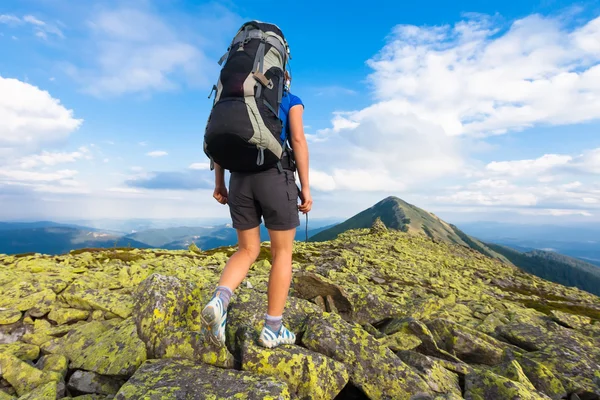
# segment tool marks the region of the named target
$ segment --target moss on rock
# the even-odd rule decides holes
[[[11,384],[19,396],[29,393],[40,386],[50,382],[58,382],[62,378],[59,374],[52,372],[42,371],[17,358],[17,357],[11,354],[2,353],[0,356],[0,369],[2,373],[2,377]]]
[[[69,361],[65,356],[57,354],[50,354],[44,356],[37,362],[36,367],[44,371],[48,371],[58,373],[63,378],[65,377],[68,371],[68,367]]]
[[[191,361],[185,360],[163,359],[146,361],[118,392],[115,399],[122,400],[147,398],[158,399],[188,398],[221,400],[230,399],[240,399],[255,400],[262,399],[283,400],[290,399],[290,394],[286,384],[276,379],[233,370],[223,369],[205,365],[198,365]]]
[[[467,375],[465,379],[465,399],[470,400],[502,400],[509,399],[532,400],[542,400],[547,399],[547,397],[523,384],[485,370],[477,370]]]
[[[47,317],[50,320],[55,322],[59,325],[61,325],[76,321],[84,320],[88,318],[90,314],[90,310],[82,310],[70,308],[56,308],[51,310]]]
[[[39,386],[28,393],[18,398],[18,400],[56,400],[59,394],[58,383],[56,382],[49,382]]]
[[[12,324],[20,320],[22,316],[22,312],[18,310],[14,309],[2,309],[4,310],[0,310],[0,325],[7,325]]]
[[[444,350],[451,354],[468,363],[491,365],[501,364],[504,350],[515,347],[507,344],[478,331],[459,325],[451,321],[441,319],[437,319],[426,323],[432,334],[439,348]]]
[[[392,398],[399,399],[408,399],[413,395],[420,393],[430,393],[430,389],[426,382],[413,370],[406,365],[390,350],[381,344],[358,325],[349,324],[336,314],[326,313],[320,316],[315,315],[310,317],[306,331],[301,341],[308,349],[318,352],[346,365],[350,376],[350,381],[372,399]]]
[[[87,289],[83,291],[66,291],[61,294],[61,298],[73,308],[88,310],[100,310],[114,313],[122,318],[128,318],[131,314],[133,306],[133,301],[131,296],[106,289]]]
[[[137,335],[135,324],[132,319],[128,319],[112,329],[108,330],[96,337],[87,337],[80,346],[75,346],[63,352],[71,361],[71,368],[79,368],[105,375],[131,376],[136,370],[146,359],[146,348]]]
[[[0,354],[11,354],[22,360],[34,360],[38,358],[40,351],[39,347],[34,345],[27,344],[19,342],[17,342],[10,344],[0,344]]]
[[[240,343],[241,351],[242,370],[258,374],[272,376],[286,383],[292,396],[303,399],[313,399],[317,400],[334,399],[344,387],[348,381],[348,373],[345,365],[318,353],[293,345],[287,345],[272,349],[263,348],[257,345],[257,335],[255,331],[245,328],[237,331],[237,339]]]
[[[438,361],[414,351],[400,351],[397,354],[403,362],[415,369],[419,374],[428,384],[432,391],[460,398],[462,397],[461,389],[459,383],[459,376],[444,367],[442,362]]]

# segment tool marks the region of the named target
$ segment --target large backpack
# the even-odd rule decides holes
[[[216,94],[206,128],[204,138],[204,151],[211,161],[230,171],[243,172],[260,171],[271,167],[279,162],[285,149],[285,144],[281,137],[283,126],[278,114],[284,89],[285,73],[289,55],[289,48],[282,32],[276,25],[257,21],[251,21],[242,25],[232,41],[227,52],[218,63],[222,66],[218,83],[213,88]]]

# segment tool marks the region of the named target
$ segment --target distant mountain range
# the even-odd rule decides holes
[[[47,254],[62,254],[78,248],[96,247],[100,248],[115,247],[127,247],[146,248],[151,247],[146,244],[135,240],[110,233],[98,231],[87,228],[80,228],[45,222],[47,223],[22,225],[12,228],[5,224],[0,229],[0,254],[38,253]]]
[[[371,227],[378,217],[389,228],[413,234],[425,235],[435,240],[469,247],[485,255],[519,267],[528,272],[557,283],[578,288],[600,295],[600,268],[587,262],[551,251],[544,251],[528,246],[522,232],[532,232],[539,228],[519,226],[520,230],[513,228],[504,233],[479,225],[467,225],[468,232],[479,231],[484,234],[483,241],[442,220],[435,215],[395,197],[389,197],[341,223],[334,223],[330,220],[313,221],[313,228],[307,232],[311,241],[326,241],[334,239],[347,230]],[[34,222],[0,222],[0,253],[10,254],[27,253],[62,254],[75,249],[86,248],[132,247],[141,248],[185,249],[192,243],[205,250],[237,244],[236,231],[228,225],[200,226],[185,226],[153,228],[127,234],[72,224],[63,224],[46,221]],[[564,244],[559,238],[578,237],[574,234],[566,236],[550,230],[546,234],[546,243],[553,241]],[[157,226],[155,221],[140,220],[132,223],[124,222],[120,226]],[[297,231],[296,240],[305,240],[306,233],[304,224]],[[268,240],[268,231],[261,225],[261,240]],[[488,240],[489,237],[500,237],[500,240]],[[593,229],[587,232],[595,238]],[[512,243],[508,235],[514,235]],[[502,225],[495,224],[499,230]]]
[[[525,252],[538,249],[556,252],[583,260],[600,266],[600,225],[596,224],[548,225],[532,225],[483,221],[461,224],[461,229],[471,235],[475,236],[484,241],[504,245]]]
[[[72,224],[65,224],[47,221],[37,222],[0,222],[0,254],[40,253],[47,254],[62,254],[76,249],[93,247],[97,248],[120,247],[153,248],[160,248],[172,250],[185,249],[194,242],[199,248],[207,250],[219,247],[235,245],[237,241],[236,231],[229,225],[190,227],[185,226],[149,229],[128,234]],[[313,235],[332,226],[330,219],[313,221],[315,227],[308,230],[308,236]],[[305,240],[306,236],[305,225],[299,227],[296,236],[296,240]],[[269,240],[267,229],[261,225],[261,241]]]

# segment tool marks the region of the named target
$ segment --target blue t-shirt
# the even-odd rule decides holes
[[[283,128],[280,138],[282,143],[290,138],[290,130],[288,122],[288,117],[290,109],[295,106],[298,105],[304,106],[300,98],[286,91],[283,95],[280,106],[279,116],[282,122]]]

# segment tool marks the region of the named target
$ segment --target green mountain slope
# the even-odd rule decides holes
[[[433,239],[449,243],[458,244],[472,248],[487,256],[509,262],[505,257],[488,248],[485,244],[461,231],[456,227],[443,221],[435,215],[393,196],[387,198],[338,225],[312,236],[309,241],[318,242],[332,240],[342,233],[352,229],[362,229],[371,227],[376,219],[380,218],[387,227],[409,233],[423,234]]]
[[[573,286],[600,296],[600,268],[596,266],[580,260],[560,254],[552,252],[537,250],[524,253],[505,246],[492,244],[487,243],[487,246],[498,253],[502,254],[507,258],[515,265],[528,272],[545,279],[568,286]]]

